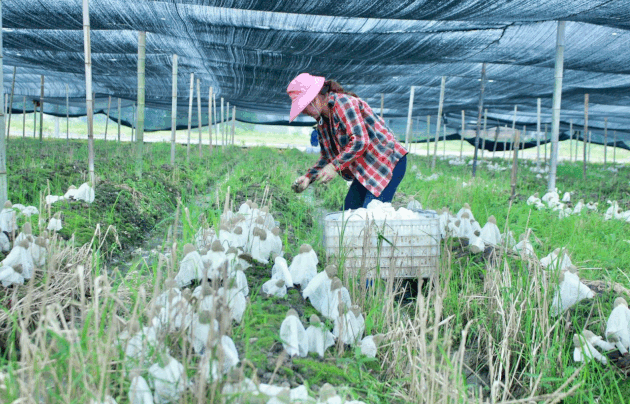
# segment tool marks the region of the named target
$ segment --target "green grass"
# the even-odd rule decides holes
[[[278,150],[264,147],[247,149],[217,147],[211,157],[206,149],[201,160],[194,151],[186,164],[186,146],[178,146],[176,167],[170,167],[170,144],[147,144],[142,180],[134,177],[133,146],[96,140],[96,201],[90,205],[79,203],[53,205],[50,214],[63,210],[65,230],[60,234],[67,239],[74,233],[77,245],[91,240],[96,225],[116,227],[123,251],[140,247],[149,239],[156,239],[159,251],[170,250],[166,234],[176,219],[176,207],[181,199],[174,239],[176,259],[180,260],[183,244],[190,242],[203,222],[216,224],[229,186],[235,209],[246,199],[260,201],[269,187],[270,212],[280,225],[288,263],[304,242],[312,244],[320,260],[320,270],[327,263],[318,218],[322,211],[340,209],[348,186],[339,178],[324,186],[316,184],[299,197],[291,192],[290,183],[315,163],[317,155],[307,155],[294,149]],[[591,164],[586,178],[582,179],[582,163],[559,165],[557,187],[562,191],[575,191],[572,200],[599,201],[600,213],[585,213],[559,220],[555,212],[533,210],[524,202],[533,192],[545,193],[548,181],[527,170],[528,163],[520,164],[516,199],[510,205],[510,171],[492,172],[481,166],[475,181],[471,182],[469,166],[452,166],[439,158],[435,171],[441,175],[434,181],[418,180],[419,171],[424,178],[432,174],[426,157],[410,155],[407,173],[393,202],[396,206],[405,205],[412,196],[430,210],[447,206],[453,214],[467,201],[482,226],[490,214],[496,217],[501,230],[507,225],[517,237],[529,227],[542,243],[533,243],[540,259],[557,247],[566,247],[582,278],[608,280],[629,287],[629,224],[602,220],[607,200],[617,200],[625,210],[629,209],[629,167],[613,173]],[[523,322],[510,343],[511,359],[525,385],[539,373],[543,374],[539,395],[553,391],[579,366],[572,361],[572,333],[585,327],[603,335],[603,317],[608,314],[616,294],[610,293],[578,306],[548,335],[537,328],[540,315],[536,293],[540,286],[529,283],[533,270],[519,261],[507,259],[512,282],[493,292],[487,283],[496,274],[478,257],[467,255],[444,262],[452,267],[444,275],[448,292],[444,300],[443,318],[450,316],[450,333],[456,346],[468,320],[473,322],[467,338],[472,344],[480,338],[499,340],[512,328],[505,326],[499,309],[516,304]],[[252,364],[245,374],[277,372],[275,379],[317,387],[325,382],[349,386],[348,395],[369,402],[403,402],[411,383],[409,371],[400,363],[366,359],[350,348],[340,355],[331,348],[322,359],[313,356],[284,362],[276,369],[281,347],[278,330],[289,307],[299,308],[304,325],[314,310],[292,289],[284,300],[260,296],[260,285],[270,277],[271,264],[256,266],[247,272],[251,290],[250,301],[242,323],[233,327],[232,335],[243,361]],[[51,402],[87,402],[94,392],[109,392],[121,403],[125,402],[130,380],[123,375],[120,363],[122,352],[112,348],[113,316],[147,318],[144,312],[156,286],[161,290],[165,273],[157,280],[157,261],[136,260],[125,277],[115,272],[107,254],[120,249],[112,238],[95,258],[94,275],[110,270],[112,290],[122,301],[124,309],[108,298],[84,312],[87,319],[76,345],[50,334],[45,340],[51,342],[50,358],[41,357],[33,363],[33,376],[41,377],[40,386],[55,386],[46,391]],[[42,147],[30,139],[10,139],[8,145],[9,198],[15,203],[39,206],[40,194],[63,194],[71,183],[77,186],[87,180],[87,148],[84,142],[46,139]],[[582,368],[577,379],[584,386],[564,403],[629,402],[629,382],[613,370],[591,362]],[[384,299],[369,299],[364,311],[370,333],[386,333],[393,324],[385,319]],[[3,350],[0,369],[14,377],[19,366],[18,358]],[[7,402],[18,398],[23,391],[10,382],[4,394]],[[541,343],[548,337],[549,341],[536,356],[528,354],[531,345]],[[416,316],[412,307],[402,307],[405,318]],[[191,359],[187,371],[193,377],[197,359]],[[504,360],[497,344],[494,360]],[[75,383],[69,390],[64,381],[69,376]],[[193,392],[185,397],[187,402],[196,401]],[[440,334],[441,342],[451,337]],[[389,347],[382,354],[390,356]],[[217,392],[209,388],[208,396]]]

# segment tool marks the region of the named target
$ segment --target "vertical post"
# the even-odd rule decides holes
[[[6,170],[6,145],[4,117],[4,107],[3,104],[0,108],[0,127],[1,125],[0,134],[0,202],[3,206],[8,198],[7,173]],[[0,72],[2,72],[3,66],[3,46],[2,35],[0,34]],[[0,33],[2,32],[2,2],[0,2]],[[0,89],[4,88],[3,74],[0,74]]]
[[[384,104],[384,93],[381,93],[381,103],[380,116],[383,121]]]
[[[104,141],[107,141],[107,136],[109,120],[110,116],[111,100],[111,95],[108,95],[108,104],[106,116],[106,124],[104,136]]]
[[[475,177],[477,162],[477,155],[479,147],[480,131],[482,110],[483,108],[483,99],[485,86],[486,76],[486,63],[482,63],[481,80],[481,85],[479,101],[478,106],[478,116],[477,120],[475,137],[474,146],[474,151],[472,171],[472,177]],[[463,133],[464,131],[464,110],[463,112]],[[484,125],[486,130],[486,111],[485,114],[485,123]]]
[[[138,65],[137,69],[138,79],[137,102],[138,106],[137,114],[136,137],[136,168],[135,170],[137,178],[142,178],[144,154],[143,150],[144,146],[144,132],[145,110],[145,61],[146,57],[145,53],[146,43],[146,31],[139,31],[138,36]]]
[[[429,115],[427,115],[427,125],[426,136],[426,140],[427,146],[426,144],[427,151],[426,155],[429,160],[430,152],[430,140],[431,132],[430,134],[431,128],[430,129],[431,120],[431,116]]]
[[[189,163],[190,157],[190,140],[191,136],[192,116],[193,97],[194,85],[194,73],[190,73],[190,83],[189,100],[188,119],[187,152],[187,164]]]
[[[222,96],[220,100],[221,104],[221,111],[220,109],[221,115],[221,120],[220,124],[221,132],[221,138],[222,136],[221,145],[224,146],[225,146],[225,138],[224,119],[224,99]]]
[[[511,195],[510,200],[514,199],[515,195],[517,171],[518,153],[519,149],[520,137],[518,130],[514,130],[513,147],[514,152],[513,155],[513,161],[511,175]],[[517,106],[515,106],[515,113],[516,115]]]
[[[496,157],[495,156],[496,148],[499,138],[500,127],[498,122],[498,124],[496,127],[493,149],[492,154],[492,158]]]
[[[587,178],[586,177],[587,153],[587,147],[588,125],[588,114],[589,94],[585,94],[584,99],[584,121],[583,144],[583,179]]]
[[[607,121],[608,118],[606,116],[604,119],[604,166],[608,165],[607,164]]]
[[[39,136],[40,146],[43,138],[43,119],[44,97],[44,75],[41,75],[41,81],[40,102],[40,119]]]
[[[208,115],[209,123],[208,121],[209,135],[209,151],[212,153],[213,148],[212,135],[213,118],[212,113],[213,91],[213,87],[209,87],[208,109]]]
[[[482,144],[481,153],[481,159],[483,159],[485,148],[486,139],[488,135],[487,130],[487,115],[488,109],[484,109],[484,113],[483,130],[484,136]]]
[[[217,111],[216,94],[213,94],[213,113],[215,125],[215,143],[218,147],[219,145],[219,133],[220,129],[218,124],[217,115]]]
[[[198,129],[198,136],[199,138],[198,143],[198,150],[200,160],[202,157],[202,112],[201,101],[200,84],[200,80],[198,77],[197,82],[197,88],[196,86],[197,94],[197,107]]]
[[[553,98],[552,123],[551,134],[551,145],[550,168],[548,186],[548,190],[554,191],[556,187],[556,177],[558,156],[560,117],[562,89],[565,39],[565,21],[558,21],[557,26],[555,69],[555,74]]]
[[[613,163],[615,166],[616,162],[616,153],[617,143],[616,134],[617,136],[615,129],[613,132]]]
[[[25,137],[26,131],[25,123],[26,119],[26,96],[23,96],[23,138]]]
[[[118,143],[120,143],[121,135],[121,101],[120,97],[117,98],[118,116],[118,124],[117,139]]]
[[[545,124],[544,125],[544,134],[545,138],[544,147],[544,165],[547,166],[548,164],[548,159],[547,161],[548,156],[547,147],[547,133],[548,127],[547,123]]]
[[[37,115],[38,101],[34,100],[33,101],[34,107],[33,118],[34,122],[33,129],[33,138],[37,137],[36,136],[37,130]]]
[[[405,147],[408,151],[409,149],[409,142],[410,136],[412,129],[412,118],[414,98],[414,90],[415,92],[414,86],[410,86],[410,93],[408,109],[408,113],[406,129],[405,143]]]
[[[134,136],[136,125],[136,106],[135,102],[132,106],[132,118],[131,137],[131,142],[133,142],[135,137]]]
[[[540,163],[540,149],[541,127],[541,100],[539,97],[537,100],[537,129],[536,142],[537,146],[536,161],[537,168],[539,167]]]
[[[570,119],[570,164],[572,161],[572,140],[574,140],[574,132],[572,126],[574,122]],[[577,139],[576,139],[577,141],[579,140]],[[575,157],[576,159],[576,156]]]
[[[232,141],[231,139],[231,144],[234,145],[235,139],[235,135],[236,117],[236,106],[233,106],[232,115],[232,122],[231,135]]]
[[[178,58],[177,54],[173,54],[172,61],[172,93],[171,126],[171,140],[170,163],[173,168],[175,164],[176,146],[176,138],[177,116],[177,94],[178,90],[177,83]]]
[[[517,105],[515,105],[514,108],[514,112],[512,126],[513,135],[513,139],[517,139],[519,138],[516,133],[517,132],[516,127],[516,119],[517,109]],[[519,143],[515,144],[513,144],[513,149],[519,150]]]
[[[446,136],[447,132],[446,129],[446,125],[447,124],[443,123],[443,158],[447,157],[446,156]]]
[[[226,101],[225,119],[224,124],[225,144],[229,146],[230,141],[229,137],[228,124],[230,117],[230,103]]]
[[[14,93],[16,76],[16,66],[14,66],[13,69],[13,74],[10,99],[7,107],[8,113],[8,122],[7,127],[6,138],[7,140],[10,136],[10,126],[12,113],[12,109],[14,97]]]
[[[66,115],[67,139],[67,144],[69,144],[69,91],[68,84],[65,85],[66,89]]]
[[[463,151],[463,147],[465,130],[465,111],[463,110],[461,110],[461,132],[460,156],[460,160],[462,160]]]
[[[443,107],[444,97],[445,85],[446,77],[442,76],[441,82],[441,86],[439,102],[439,107],[437,116],[436,133],[434,148],[434,155],[432,160],[431,169],[433,171],[435,167],[436,160],[437,148],[441,126],[442,111]]]
[[[94,189],[95,185],[94,162],[94,148],[93,125],[93,108],[92,75],[91,53],[90,34],[89,0],[83,0],[83,21],[84,41],[85,69],[86,91],[87,122],[88,128],[88,157],[90,184]],[[42,77],[42,84],[43,82],[43,75]]]

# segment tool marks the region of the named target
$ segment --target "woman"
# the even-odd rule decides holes
[[[298,178],[291,187],[296,192],[302,192],[315,180],[326,183],[333,179],[338,173],[346,180],[353,180],[344,203],[344,210],[366,207],[371,200],[377,199],[383,202],[391,202],[395,192],[406,171],[406,157],[407,151],[395,138],[382,119],[375,114],[367,103],[352,93],[345,91],[337,82],[303,72],[292,80],[287,89],[292,101],[290,116],[291,123],[301,112],[317,120],[318,139],[321,146],[321,158],[306,174]]]

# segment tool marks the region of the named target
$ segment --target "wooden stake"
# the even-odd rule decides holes
[[[483,128],[484,136],[482,144],[481,155],[481,159],[483,159],[485,150],[485,145],[486,139],[488,135],[487,130],[487,115],[488,109],[484,109],[484,115]]]
[[[513,135],[513,139],[518,138],[517,134],[515,133],[517,132],[516,127],[516,119],[517,109],[517,105],[515,105],[514,108],[514,112],[512,126]],[[513,144],[513,149],[519,149],[519,143],[517,144]]]
[[[380,116],[383,121],[384,104],[384,93],[381,93],[381,103]]]
[[[436,132],[434,148],[434,155],[432,161],[431,168],[432,172],[435,168],[436,158],[437,152],[437,148],[441,126],[442,113],[444,98],[445,85],[446,77],[442,76],[441,82],[441,86],[439,102],[439,107],[437,117]]]
[[[172,98],[171,121],[171,139],[170,162],[171,166],[175,167],[176,147],[176,140],[177,118],[177,95],[178,91],[177,80],[178,62],[178,58],[177,54],[173,54],[172,59]]]
[[[198,151],[200,160],[202,157],[202,110],[201,103],[200,84],[200,80],[198,77],[197,82],[197,107],[198,129],[198,136],[199,134],[198,147],[199,151]]]
[[[121,99],[119,98],[117,98],[118,114],[118,126],[117,139],[118,143],[120,143],[121,137]]]
[[[477,164],[477,157],[479,146],[480,133],[481,119],[483,107],[483,100],[486,78],[486,63],[483,62],[481,72],[481,87],[479,100],[478,107],[478,115],[477,119],[475,136],[474,147],[474,151],[472,171],[472,177],[475,177],[476,170]],[[463,137],[464,135],[464,110],[463,112]],[[461,155],[462,153],[462,145],[461,147]]]
[[[146,31],[139,31],[138,36],[138,75],[137,105],[138,104],[137,116],[136,139],[136,166],[135,173],[137,178],[142,178],[143,171],[144,151],[144,134],[145,112],[145,71],[146,49]]]
[[[188,120],[187,153],[187,164],[189,163],[190,157],[190,140],[191,136],[192,116],[193,99],[194,83],[194,73],[190,73],[190,84],[189,99]]]
[[[212,154],[213,149],[212,134],[213,118],[212,114],[213,92],[213,87],[209,87],[208,109],[208,115],[209,123],[208,121],[209,135],[209,150]]]
[[[41,75],[41,82],[40,103],[40,121],[39,136],[40,146],[43,138],[43,118],[44,98],[44,75]]]
[[[26,130],[25,124],[26,118],[26,96],[23,96],[23,138],[25,138]]]
[[[588,125],[588,114],[589,94],[585,94],[584,99],[584,123],[583,146],[583,179],[587,178],[586,177],[587,153],[587,147]]]
[[[1,125],[0,134],[0,202],[3,206],[8,198],[8,185],[6,167],[6,148],[5,125],[4,107],[3,104],[0,108],[0,127]],[[0,33],[0,72],[2,72],[3,66],[3,45],[2,36]],[[0,32],[2,32],[2,3],[0,0]],[[0,88],[1,90],[4,86],[3,74],[0,74]]]
[[[407,122],[406,129],[405,143],[405,147],[408,151],[409,149],[409,143],[410,135],[412,131],[412,118],[414,98],[414,86],[411,86],[410,91]]]
[[[16,76],[16,66],[14,66],[13,71],[13,75],[11,89],[10,101],[7,107],[8,111],[8,118],[7,131],[6,138],[7,140],[10,136],[10,126],[12,113],[12,109],[14,97],[14,93]]]
[[[219,133],[220,129],[218,125],[217,115],[217,111],[216,94],[213,94],[213,112],[215,128],[215,143],[218,147],[219,145]]]
[[[106,124],[104,136],[104,141],[107,141],[107,136],[109,120],[110,116],[111,100],[111,95],[108,95],[108,104],[106,116]]]
[[[607,164],[607,119],[609,118],[605,117],[604,120],[604,166],[608,165]]]
[[[235,143],[235,135],[236,117],[236,106],[233,106],[232,119],[232,124],[231,135],[232,139],[231,144],[234,145]]]
[[[539,97],[537,100],[537,135],[536,139],[537,147],[536,162],[537,168],[539,168],[540,162],[540,150],[541,128],[541,100]]]
[[[87,113],[88,135],[88,159],[90,183],[93,189],[95,186],[94,159],[94,147],[93,124],[93,103],[92,80],[91,46],[90,41],[90,29],[89,6],[89,0],[83,0],[83,21],[84,43],[85,76],[86,82],[86,101]],[[43,82],[43,75],[42,77],[42,84]]]
[[[69,143],[69,90],[67,82],[65,85],[66,89],[66,115],[67,121],[66,119],[67,133],[67,146]]]
[[[548,190],[553,191],[556,189],[556,178],[558,155],[559,139],[560,117],[562,90],[563,68],[563,62],[565,42],[565,21],[558,21],[557,26],[556,48],[555,69],[555,76],[553,96],[552,122],[551,135],[551,146],[550,167],[548,183]]]

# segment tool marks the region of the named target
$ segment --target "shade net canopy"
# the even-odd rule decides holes
[[[289,81],[303,71],[335,80],[367,101],[399,137],[404,136],[411,88],[415,86],[412,141],[427,139],[427,114],[434,137],[442,76],[446,77],[443,117],[449,132],[471,137],[471,128],[477,123],[482,63],[487,63],[484,97],[488,128],[511,125],[515,115],[516,127],[537,130],[537,99],[541,99],[541,131],[551,128],[557,21],[566,21],[561,116],[561,138],[569,137],[570,122],[575,136],[583,136],[585,120],[585,94],[589,94],[589,129],[594,143],[605,142],[605,117],[609,143],[615,131],[617,141],[628,148],[630,123],[630,72],[629,1],[612,0],[516,0],[494,1],[468,0],[443,2],[403,0],[305,1],[301,2],[250,0],[197,1],[89,0],[92,76],[96,113],[107,113],[109,100],[111,119],[118,120],[118,99],[121,99],[121,123],[133,125],[138,82],[138,31],[146,31],[146,96],[145,131],[162,130],[171,128],[172,74],[173,54],[178,54],[177,97],[178,108],[177,127],[187,127],[191,78],[193,73],[193,127],[199,119],[207,126],[210,86],[218,104],[209,121],[221,120],[221,99],[237,107],[236,120],[260,124],[288,124],[290,100],[285,91]],[[60,116],[86,115],[83,15],[82,0],[2,1],[4,93],[9,95],[15,66],[16,70],[12,111],[33,110],[34,102],[40,102],[41,76],[44,76],[44,112]],[[197,117],[197,79],[200,83],[202,115]],[[302,115],[294,125],[312,125],[314,120]],[[462,133],[460,116],[464,109],[468,128]]]

